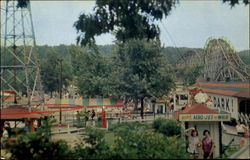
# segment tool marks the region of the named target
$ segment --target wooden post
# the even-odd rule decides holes
[[[223,147],[222,142],[222,129],[221,122],[218,122],[219,134],[219,154],[221,155],[223,150],[222,145]]]
[[[41,126],[41,119],[38,119],[37,127],[40,128]]]
[[[34,124],[34,120],[32,119],[30,119],[30,131],[33,132],[35,131]]]
[[[141,98],[141,119],[144,119],[144,98]]]
[[[107,128],[107,126],[106,121],[107,123],[106,117],[106,113],[104,109],[102,111],[102,128]]]

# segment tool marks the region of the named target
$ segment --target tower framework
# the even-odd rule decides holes
[[[11,0],[1,1],[1,107],[16,104],[23,104],[30,107],[32,103],[33,104],[37,104],[39,107],[44,101],[40,77],[40,72],[36,44],[33,24],[32,20],[31,7],[29,1],[25,1],[28,5],[20,6],[19,1]]]

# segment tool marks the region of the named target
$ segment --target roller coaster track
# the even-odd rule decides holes
[[[176,66],[179,67],[183,67],[192,66],[199,65],[203,63],[203,58],[201,54],[202,53],[200,53],[194,49],[192,50],[187,51],[183,56],[181,56],[177,61]]]
[[[212,38],[209,38],[205,46],[204,51],[205,65],[204,78],[208,78],[213,81],[223,81],[227,79],[228,78],[232,80],[238,80],[245,81],[250,77],[249,74],[247,66],[244,64],[230,43],[230,42],[223,38],[216,39]]]

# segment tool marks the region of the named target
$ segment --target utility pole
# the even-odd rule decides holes
[[[59,91],[60,93],[60,102],[62,102],[62,59],[61,58],[59,59],[60,63],[60,87],[59,85],[60,89]],[[60,108],[60,123],[61,125],[62,117],[61,106]]]

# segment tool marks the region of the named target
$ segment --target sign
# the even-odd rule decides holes
[[[221,111],[223,111],[229,113],[230,113],[232,118],[238,119],[238,103],[237,98],[228,96],[221,95],[215,94],[207,93],[208,95],[212,100],[211,104],[207,106],[212,109],[217,109]]]
[[[166,103],[167,101],[168,100],[164,99],[157,98],[156,101],[158,103]]]
[[[230,121],[230,114],[179,114],[179,120],[182,121]]]

